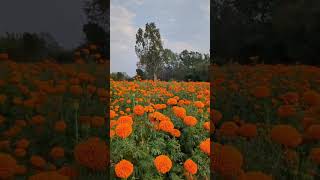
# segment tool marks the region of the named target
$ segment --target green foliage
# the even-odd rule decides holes
[[[139,62],[140,65],[143,66],[148,76],[153,78],[156,79],[159,72],[164,62],[163,55],[163,47],[162,43],[159,29],[156,27],[155,23],[147,23],[145,27],[145,32],[143,29],[139,28],[137,33],[136,36],[136,40],[135,51],[140,61]]]
[[[127,179],[185,179],[183,163],[190,158],[198,165],[198,172],[195,176],[195,178],[204,179],[208,177],[210,173],[210,158],[200,150],[199,145],[204,140],[209,137],[209,132],[203,128],[203,123],[210,121],[203,115],[208,115],[207,112],[200,113],[196,107],[192,104],[183,106],[186,110],[188,115],[194,116],[198,121],[196,125],[192,127],[186,126],[183,121],[174,114],[171,106],[158,111],[168,117],[174,125],[174,128],[179,130],[181,133],[181,137],[175,137],[168,133],[161,130],[156,130],[148,117],[151,114],[146,112],[143,116],[134,115],[132,127],[133,131],[127,138],[123,139],[120,138],[116,135],[111,138],[110,146],[112,147],[110,154],[112,163],[110,168],[112,172],[111,178],[116,177],[114,173],[114,167],[120,160],[125,159],[131,162],[134,166],[134,170],[132,175]],[[130,87],[134,84],[139,85],[139,90],[123,95],[116,95],[117,88],[111,85],[111,90],[112,94],[111,103],[120,98],[124,98],[124,101],[116,103],[123,109],[129,108],[132,109],[138,103],[143,106],[150,105],[147,101],[149,99],[155,99],[155,104],[161,104],[168,99],[161,100],[162,95],[156,94],[143,95],[140,91],[156,86],[150,82],[136,82],[122,83],[121,87]],[[169,172],[165,174],[161,174],[155,169],[154,160],[158,155],[167,155],[171,160],[173,165]],[[172,83],[166,83],[162,85],[157,85],[161,88],[170,89],[169,92],[173,92],[182,99],[194,99],[193,94],[182,91],[177,92],[171,89]],[[135,98],[142,98],[146,101],[141,102],[134,101]],[[132,100],[132,104],[125,103],[128,99]],[[195,87],[196,91],[200,91],[200,87]],[[120,84],[120,82],[115,82],[115,84]]]
[[[72,51],[63,49],[49,33],[30,33],[26,32],[24,33],[7,33],[0,37],[0,47],[1,51],[8,53],[10,59],[20,62],[31,62],[38,61],[50,58],[56,59],[59,62],[72,62]]]
[[[235,61],[242,63],[250,63],[249,57],[256,56],[260,57],[259,62],[270,63],[289,63],[302,62],[306,64],[318,64],[319,51],[317,49],[317,45],[320,41],[319,30],[320,25],[319,20],[320,6],[320,2],[316,0],[305,1],[301,0],[287,1],[272,0],[268,1],[258,0],[246,0],[242,1],[226,0],[213,0],[211,3],[212,20],[214,29],[212,30],[213,46],[211,47],[214,51],[216,58],[221,58],[226,59],[235,58]]]
[[[128,80],[131,78],[124,72],[114,72],[110,74],[110,78],[116,81],[121,81]]]
[[[164,62],[161,66],[161,69],[159,73],[159,79],[167,81],[173,80],[180,81],[209,81],[209,72],[208,67],[209,69],[210,58],[209,54],[202,54],[198,52],[191,51],[185,50],[178,54],[173,52],[169,49],[165,49],[163,52],[163,56]],[[137,70],[137,74],[143,79],[147,77],[146,73],[141,66]]]

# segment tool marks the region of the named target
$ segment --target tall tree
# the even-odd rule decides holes
[[[86,36],[87,42],[92,43],[99,45],[99,49],[100,53],[105,55],[109,60],[110,56],[109,46],[110,34],[109,29],[110,23],[110,18],[109,14],[110,8],[110,2],[106,0],[85,0],[84,5],[84,10],[86,14],[88,21],[88,23],[83,26],[83,32],[84,32]]]
[[[109,9],[110,3],[110,2],[106,0],[86,0],[84,3],[84,10],[87,16],[88,20],[92,23],[98,24],[101,27],[107,32],[109,29],[109,16],[108,16],[110,8]]]
[[[147,23],[145,27],[145,32],[143,29],[139,28],[136,35],[136,40],[135,51],[139,59],[139,63],[140,65],[145,67],[145,69],[149,76],[153,76],[153,79],[156,80],[157,76],[161,69],[164,63],[163,52],[163,47],[162,43],[159,29],[156,27],[155,23],[151,22],[153,23]]]

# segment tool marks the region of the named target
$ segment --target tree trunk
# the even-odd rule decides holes
[[[155,72],[153,75],[154,79],[155,82],[157,80],[157,76]]]

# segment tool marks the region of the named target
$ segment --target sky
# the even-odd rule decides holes
[[[9,0],[1,1],[0,10],[0,35],[6,32],[16,32],[14,33],[33,32],[37,33],[44,32],[49,32],[57,41],[61,46],[70,49],[79,45],[85,37],[82,31],[82,25],[86,23],[86,18],[84,13],[82,9],[83,7],[82,0]]]
[[[110,45],[110,50],[111,72],[125,72],[130,76],[135,75],[136,65],[138,59],[135,53],[135,36],[138,28],[145,28],[145,23],[154,22],[160,30],[161,37],[163,41],[164,48],[168,48],[177,53],[179,53],[184,49],[201,52],[202,53],[209,53],[210,45],[210,0],[126,0],[110,0],[110,36],[111,40]]]

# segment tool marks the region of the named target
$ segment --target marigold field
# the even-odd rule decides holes
[[[244,66],[234,64],[220,67],[215,66],[210,69],[214,72],[212,88],[213,96],[212,107],[212,120],[215,130],[212,142],[213,142],[212,164],[211,168],[214,179],[260,179],[266,180],[271,179],[297,179],[301,180],[308,179],[319,179],[320,149],[320,72],[320,68],[311,66],[297,65],[266,65]]]
[[[16,63],[10,60],[0,61],[0,179],[58,180],[75,179],[108,179],[107,166],[109,161],[107,145],[105,141],[107,137],[105,115],[106,111],[105,106],[109,98],[106,86],[106,67],[94,63],[81,65],[77,64],[60,65],[47,61],[39,63]]]
[[[210,84],[203,82],[181,82],[143,81],[139,80],[132,82],[111,80],[110,132],[111,179],[141,179],[145,180],[168,179],[210,179],[210,138],[209,134],[210,126]]]

